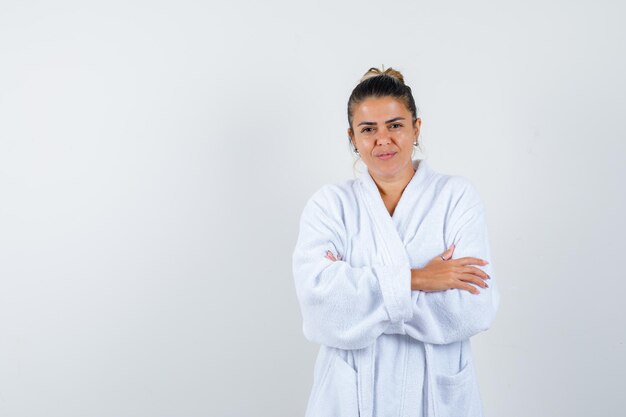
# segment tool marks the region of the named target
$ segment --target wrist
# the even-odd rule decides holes
[[[422,274],[422,269],[416,268],[415,269],[411,269],[411,290],[421,290]]]

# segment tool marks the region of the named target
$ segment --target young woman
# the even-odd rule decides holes
[[[313,386],[305,417],[377,417],[397,416],[478,417],[484,414],[472,358],[470,337],[490,327],[498,309],[500,296],[493,276],[484,207],[476,188],[465,177],[438,173],[424,160],[412,160],[417,145],[421,123],[411,91],[398,71],[371,68],[354,89],[348,101],[348,135],[354,151],[366,166],[357,178],[321,187],[306,203],[300,219],[300,229],[293,257],[293,269],[296,291],[303,318],[303,333],[307,339],[321,345],[315,365]]]

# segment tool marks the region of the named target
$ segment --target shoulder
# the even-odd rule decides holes
[[[301,230],[306,230],[310,233],[317,234],[325,231],[330,232],[337,237],[338,241],[342,241],[346,231],[346,219],[355,199],[354,194],[354,188],[355,180],[347,180],[340,183],[326,184],[317,189],[307,200],[300,218],[300,224]]]
[[[479,205],[482,205],[482,200],[479,191],[473,182],[466,177],[458,175],[448,175],[445,186],[448,190],[452,201],[456,202],[460,205],[468,208]]]
[[[431,177],[430,183],[434,188],[434,192],[437,196],[439,201],[445,201],[447,206],[451,209],[465,209],[477,206],[482,205],[482,200],[477,188],[473,182],[467,176],[451,174],[441,173],[432,169],[429,169]]]
[[[351,179],[335,183],[326,184],[317,189],[308,199],[305,206],[305,210],[312,210],[324,212],[326,215],[331,216],[344,212],[346,207],[354,203],[355,199],[355,179]]]
[[[467,177],[460,175],[443,175],[441,181],[441,196],[444,208],[446,206],[445,222],[450,231],[456,230],[459,225],[464,225],[471,221],[482,218],[485,214],[485,208],[481,197],[474,183]]]

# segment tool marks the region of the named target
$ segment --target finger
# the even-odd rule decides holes
[[[474,294],[480,294],[480,291],[475,287],[469,284],[465,284],[467,285],[463,288],[469,291]]]
[[[484,288],[488,288],[489,286],[485,280],[475,276],[476,275],[468,274],[463,274],[461,278],[460,279],[466,282],[475,284],[480,287]]]
[[[474,294],[478,294],[480,293],[479,289],[475,287],[475,286],[468,283],[464,283],[462,288]]]
[[[459,269],[459,271],[463,273],[472,274],[480,277],[484,279],[490,279],[489,275],[486,272],[479,268],[471,266],[464,266]]]
[[[462,257],[464,258],[459,258],[455,260],[456,262],[461,264],[462,265],[476,264],[481,265],[485,265],[489,264],[489,262],[485,260],[479,258],[473,257]]]
[[[456,288],[465,290],[474,294],[478,294],[481,292],[475,286],[465,282],[461,280],[457,280],[453,287]]]
[[[448,260],[451,258],[454,248],[454,244],[450,247],[439,256],[440,259],[444,260]]]

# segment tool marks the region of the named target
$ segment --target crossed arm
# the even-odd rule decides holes
[[[411,290],[412,272],[408,265],[391,265],[368,267],[353,267],[340,258],[345,238],[340,220],[328,215],[320,204],[310,200],[301,217],[300,232],[293,256],[293,268],[296,290],[302,313],[304,334],[310,341],[343,349],[360,349],[371,344],[382,334],[406,334],[420,341],[436,344],[446,344],[466,339],[491,327],[499,304],[499,295],[492,265],[482,265],[481,269],[491,277],[488,287],[475,294],[465,289],[455,288],[438,291]],[[490,253],[483,204],[477,204],[455,218],[445,233],[447,242],[455,242],[454,259],[473,257],[490,260]]]

